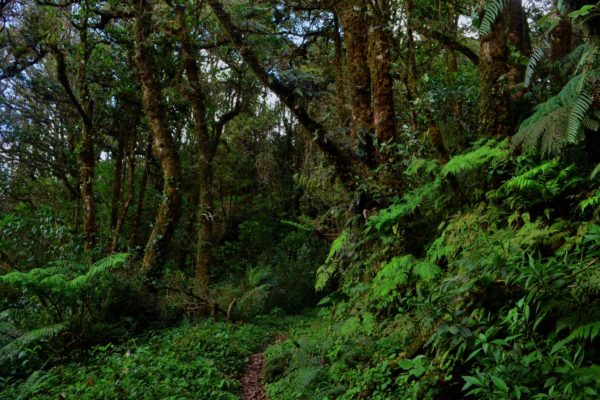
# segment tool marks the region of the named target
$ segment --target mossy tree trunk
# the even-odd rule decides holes
[[[396,138],[396,120],[393,90],[392,67],[392,39],[390,29],[390,15],[389,4],[387,0],[379,0],[381,1],[371,3],[371,11],[374,16],[372,19],[373,23],[369,30],[369,41],[370,45],[369,58],[369,63],[371,72],[372,92],[372,106],[373,122],[374,132],[380,144]]]
[[[480,40],[480,60],[479,65],[480,87],[479,110],[479,136],[507,136],[513,134],[514,128],[511,113],[509,89],[505,78],[509,71],[509,51],[506,37],[507,27],[505,18],[499,16],[492,27],[491,32],[482,36]],[[482,0],[482,6],[485,6],[485,0]]]
[[[335,10],[344,32],[344,41],[346,45],[346,54],[348,70],[349,91],[351,110],[351,129],[352,137],[358,141],[359,145],[366,153],[367,164],[374,164],[374,150],[372,141],[373,127],[373,116],[371,106],[371,76],[369,66],[369,27],[372,25],[366,2],[362,0],[342,0],[335,5]]]
[[[139,72],[148,125],[152,136],[152,145],[153,151],[160,163],[163,176],[163,198],[157,214],[155,223],[147,243],[142,263],[142,267],[147,277],[154,278],[159,276],[162,271],[162,264],[179,218],[181,204],[180,181],[181,177],[180,164],[174,141],[168,129],[166,113],[162,98],[161,89],[156,62],[156,55],[150,39],[154,27],[152,19],[152,7],[149,0],[135,0],[135,35],[137,48],[135,57]]]
[[[76,146],[76,150],[78,165],[79,190],[83,207],[83,229],[85,237],[84,247],[88,251],[94,248],[96,241],[96,212],[93,187],[94,181],[95,158],[94,145],[94,129],[93,125],[94,107],[93,100],[90,93],[88,78],[88,63],[92,51],[88,38],[88,27],[87,4],[85,1],[82,7],[82,22],[76,27],[79,31],[80,51],[81,57],[78,61],[78,67],[76,79],[76,95],[71,86],[67,71],[67,67],[64,55],[58,47],[53,48],[56,59],[57,78],[67,95],[71,103],[75,108],[81,120],[81,134]]]

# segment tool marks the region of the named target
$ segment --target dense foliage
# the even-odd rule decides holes
[[[320,1],[54,0],[0,0],[0,398],[177,398],[228,399],[260,392],[243,378],[259,370],[269,399],[600,399],[600,2],[593,0]]]

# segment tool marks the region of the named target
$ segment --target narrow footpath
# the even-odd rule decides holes
[[[264,364],[264,357],[262,353],[257,353],[250,356],[249,361],[244,374],[240,380],[241,385],[243,389],[243,400],[267,400],[266,392],[262,383],[262,379]]]

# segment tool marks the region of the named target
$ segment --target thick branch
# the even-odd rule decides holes
[[[66,67],[65,63],[64,56],[60,51],[56,50],[55,52],[57,63],[57,77],[67,95],[73,104],[86,125],[93,125],[90,117],[85,111],[75,95],[70,85],[66,71]]]
[[[471,61],[475,66],[479,65],[479,55],[473,50],[467,46],[451,36],[445,34],[441,32],[428,29],[422,26],[416,26],[415,29],[418,33],[435,40],[452,49],[461,53]]]
[[[350,178],[353,172],[353,161],[351,157],[340,149],[328,136],[326,128],[321,124],[310,117],[307,111],[302,105],[300,100],[291,87],[287,86],[274,76],[268,73],[259,60],[252,48],[239,29],[233,22],[231,17],[219,0],[208,0],[209,5],[227,33],[232,43],[237,49],[246,62],[260,80],[266,86],[287,106],[302,125],[313,135],[316,143],[325,154],[329,162],[334,165],[335,169],[342,178]]]
[[[11,64],[1,69],[0,77],[0,81],[10,78],[14,77],[28,68],[35,65],[43,59],[45,55],[44,51],[41,51],[31,59],[23,61],[17,60]]]

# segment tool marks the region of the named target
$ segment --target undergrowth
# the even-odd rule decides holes
[[[176,328],[152,332],[119,345],[109,344],[93,348],[84,360],[54,367],[48,371],[38,370],[23,381],[4,378],[0,381],[0,399],[46,399],[50,398],[85,399],[237,399],[239,394],[238,377],[246,365],[248,356],[261,348],[266,336],[265,328],[249,324],[238,326],[208,320],[197,324],[186,324]]]

